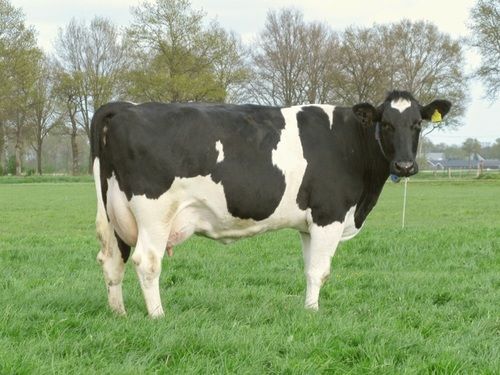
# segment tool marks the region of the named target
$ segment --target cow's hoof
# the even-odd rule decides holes
[[[154,310],[150,312],[149,313],[149,317],[152,319],[156,319],[164,317],[164,315],[165,315],[162,307],[160,306]]]
[[[123,309],[112,308],[110,309],[114,312],[113,313],[119,316],[126,316],[126,312],[125,309],[121,308]]]
[[[162,313],[154,314],[149,314],[149,317],[152,319],[159,319],[163,318],[165,314],[163,313],[165,312],[160,312]]]
[[[307,310],[315,312],[319,310],[319,304],[317,303],[313,303],[315,304],[307,304],[305,305],[305,309],[307,309]]]

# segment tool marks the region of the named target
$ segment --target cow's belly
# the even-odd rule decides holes
[[[228,210],[223,187],[221,183],[215,183],[210,176],[198,176],[191,178],[176,178],[169,190],[156,199],[149,199],[143,195],[134,197],[129,201],[120,189],[114,176],[108,180],[107,209],[110,220],[119,236],[127,243],[132,246],[136,244],[139,231],[144,229],[156,232],[163,230],[168,238],[168,245],[173,246],[182,242],[195,233],[226,243],[268,231],[284,228],[293,228],[303,231],[307,231],[307,222],[306,211],[300,210],[296,203],[296,192],[286,189],[282,200],[274,212],[267,218],[262,220],[244,219],[233,216]]]
[[[220,183],[214,183],[210,176],[199,176],[192,178],[176,178],[169,192],[165,193],[165,208],[170,205],[169,201],[178,202],[178,210],[172,222],[171,236],[177,236],[181,241],[190,234],[195,233],[226,243],[231,242],[237,239],[251,236],[268,231],[284,228],[296,228],[304,231],[306,227],[306,213],[298,208],[294,198],[292,203],[289,194],[285,193],[280,203],[274,212],[267,218],[262,220],[244,219],[233,216],[228,210],[223,187]]]

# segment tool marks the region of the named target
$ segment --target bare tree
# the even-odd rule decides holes
[[[125,68],[127,63],[124,45],[120,41],[120,36],[117,28],[109,20],[99,17],[95,17],[88,26],[84,22],[79,22],[74,19],[69,23],[65,29],[60,29],[56,44],[56,52],[58,64],[63,71],[73,77],[72,84],[74,84],[72,100],[77,106],[77,113],[74,119],[83,130],[90,140],[90,124],[93,113],[103,104],[110,100],[116,95],[119,79]],[[89,158],[88,172],[91,173],[91,162]]]
[[[463,43],[459,40],[453,40],[449,35],[439,32],[436,26],[428,22],[412,22],[408,20],[404,20],[398,23],[389,25],[384,33],[389,49],[383,52],[389,53],[394,62],[391,74],[393,87],[401,88],[410,91],[422,102],[429,102],[438,96],[444,97],[454,104],[445,122],[427,125],[431,127],[427,132],[444,125],[449,126],[456,126],[464,112],[467,99],[467,79],[464,69],[465,62],[462,47]]]
[[[57,124],[60,119],[56,112],[56,97],[54,91],[53,76],[48,58],[44,57],[40,61],[37,70],[37,75],[32,94],[30,116],[30,121],[29,128],[31,132],[31,146],[36,153],[37,163],[37,173],[42,175],[42,149],[44,140],[49,133]]]
[[[470,44],[480,52],[482,61],[480,66],[476,72],[476,76],[480,78],[486,87],[486,94],[492,101],[495,100],[500,92],[500,1],[496,0],[479,0],[476,5],[472,8],[470,18],[470,27],[472,32],[470,40]]]
[[[267,104],[288,106],[305,102],[307,98],[307,84],[304,72],[307,65],[307,54],[304,48],[306,44],[306,26],[301,12],[292,8],[285,8],[279,11],[272,11],[268,12],[264,29],[259,35],[252,61],[254,68],[254,81],[250,89],[256,101]]]
[[[338,37],[327,25],[320,23],[311,23],[305,26],[304,41],[304,52],[306,55],[306,63],[304,72],[305,76],[306,95],[308,103],[323,103],[332,101],[332,92],[334,88],[333,76],[335,75],[337,60],[340,50],[340,42]]]
[[[61,119],[60,124],[61,133],[70,136],[71,152],[71,171],[72,175],[78,175],[80,172],[80,166],[79,159],[80,151],[78,145],[77,138],[83,129],[82,125],[78,119],[80,104],[79,91],[80,83],[76,81],[81,80],[81,74],[77,73],[66,73],[61,67],[57,67],[54,73],[55,79],[54,94],[57,99],[57,113]]]
[[[335,99],[342,103],[353,104],[365,101],[375,102],[383,97],[387,90],[391,88],[390,81],[392,64],[390,62],[391,57],[387,55],[386,44],[381,28],[378,25],[370,28],[361,28],[349,27],[342,33],[340,50],[336,56],[337,68],[333,78],[333,95]]]

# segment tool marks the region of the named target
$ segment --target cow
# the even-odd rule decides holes
[[[133,260],[150,317],[161,317],[164,313],[160,298],[159,281],[164,253],[171,254],[174,246],[197,234],[226,243],[272,230],[291,227],[300,233],[306,277],[305,308],[318,309],[320,288],[330,272],[331,259],[340,241],[348,240],[359,232],[367,216],[375,205],[389,175],[410,176],[418,172],[418,166],[415,160],[422,120],[429,120],[435,115],[446,116],[452,104],[446,100],[436,100],[423,107],[408,91],[391,91],[379,107],[365,102],[350,107],[327,105],[301,105],[284,108],[271,106],[191,103],[144,103],[112,102],[104,105],[95,112],[91,125],[91,151],[97,199],[96,228],[101,247],[97,257],[102,266],[111,310],[125,315],[122,293],[122,282],[126,263],[134,246]]]

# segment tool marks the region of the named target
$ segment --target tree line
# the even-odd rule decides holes
[[[31,164],[34,172],[41,174],[44,167],[51,172],[68,171],[73,174],[91,172],[88,144],[92,114],[103,104],[111,100],[178,102],[197,101],[243,103],[247,102],[282,106],[313,103],[337,103],[349,105],[364,101],[376,103],[382,100],[388,90],[395,88],[411,91],[422,103],[440,95],[455,103],[447,122],[427,128],[426,133],[442,126],[459,126],[467,103],[467,76],[464,70],[465,41],[452,38],[430,22],[405,20],[395,23],[374,25],[370,27],[351,27],[338,31],[323,23],[305,21],[302,12],[291,7],[268,12],[264,26],[252,43],[243,44],[238,35],[225,29],[201,11],[193,8],[188,0],[158,0],[143,3],[132,9],[132,23],[121,30],[108,19],[97,16],[88,23],[74,19],[60,29],[54,45],[54,52],[49,54],[38,47],[34,28],[27,25],[22,10],[11,5],[8,0],[0,0],[0,172],[20,174]],[[500,50],[488,47],[488,43],[499,44],[489,30],[491,22],[496,22],[496,33],[500,22],[498,17],[482,16],[490,7],[498,14],[498,0],[480,0],[471,13],[471,27],[475,36],[469,45],[493,56],[487,55],[488,70],[481,66],[476,76],[496,85],[488,85],[488,95],[494,100],[499,92],[498,77]],[[496,70],[491,70],[491,63],[496,63]],[[485,37],[479,32],[485,28]]]
[[[493,142],[489,144],[480,143],[476,138],[468,138],[459,145],[450,145],[443,143],[434,144],[429,139],[425,139],[422,146],[423,152],[422,158],[429,153],[443,153],[445,158],[448,160],[465,160],[470,159],[473,155],[478,154],[486,159],[495,159],[500,160],[500,138],[498,138]]]

